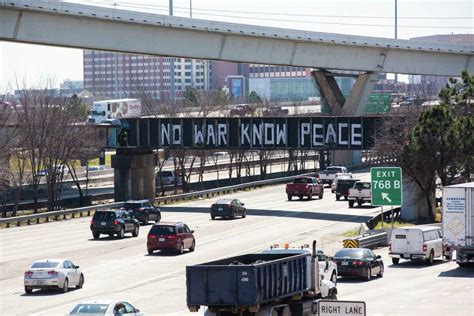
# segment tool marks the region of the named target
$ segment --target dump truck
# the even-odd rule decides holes
[[[298,252],[293,249],[286,254],[276,247],[272,253],[272,248],[261,253],[246,254],[186,267],[187,305],[190,312],[197,312],[201,306],[206,306],[205,315],[212,316],[272,316],[276,315],[295,316],[304,316],[315,315],[317,310],[317,300],[322,299],[337,299],[337,288],[332,282],[321,277],[316,248],[316,242],[314,241],[311,250],[308,246],[300,248]]]
[[[474,263],[474,182],[454,185],[443,187],[442,206],[443,215],[442,219],[443,233],[443,246],[445,257],[450,260],[454,251],[456,255],[456,261],[460,267],[465,266],[470,263]]]

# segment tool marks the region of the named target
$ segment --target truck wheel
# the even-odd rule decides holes
[[[299,195],[299,198],[300,200],[304,198],[303,197],[302,195]]]
[[[308,196],[308,200],[312,200],[312,191],[309,192],[307,198]]]
[[[358,206],[362,206],[364,202],[359,200],[357,202]]]
[[[398,265],[400,260],[399,258],[392,258],[392,262],[394,265]]]
[[[242,215],[242,218],[246,218],[246,211],[244,211]]]
[[[348,200],[348,196],[344,196],[344,199],[347,200]]]
[[[349,208],[353,208],[354,204],[354,200],[349,200]]]
[[[215,220],[215,216],[213,215],[211,215],[211,220]]]
[[[288,201],[291,201],[292,199],[292,195],[287,195]]]
[[[337,194],[336,195],[336,200],[339,201],[341,196]]]
[[[99,239],[100,235],[100,233],[93,232],[93,238],[95,239]]]
[[[429,258],[428,256],[427,263],[428,265],[432,265],[433,264],[434,254],[432,249],[430,252]]]
[[[337,300],[337,296],[336,291],[333,290],[333,292],[332,290],[328,297],[329,300]]]
[[[323,199],[323,190],[321,190],[321,193],[319,195],[319,199]]]
[[[33,291],[33,289],[29,287],[25,286],[25,293],[27,294],[31,294]]]

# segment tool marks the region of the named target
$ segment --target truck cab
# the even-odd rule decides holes
[[[372,183],[368,182],[357,181],[356,183],[355,181],[353,188],[349,189],[348,198],[349,208],[353,208],[356,201],[358,206],[362,206],[365,203],[371,203],[371,184]]]

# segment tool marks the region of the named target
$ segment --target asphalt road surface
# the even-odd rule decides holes
[[[368,207],[349,209],[346,201],[337,202],[327,188],[323,199],[287,201],[283,185],[232,194],[247,204],[248,214],[246,219],[210,221],[209,207],[213,200],[200,200],[162,208],[163,221],[184,221],[194,230],[197,243],[195,252],[179,256],[157,253],[149,256],[146,251],[146,235],[151,226],[142,226],[139,238],[128,237],[122,240],[106,237],[93,241],[89,226],[90,218],[84,218],[52,223],[0,230],[0,315],[23,315],[27,314],[64,315],[82,300],[97,299],[122,299],[130,302],[148,315],[202,315],[202,310],[197,313],[187,313],[185,297],[185,266],[229,256],[262,250],[272,244],[288,242],[296,246],[316,239],[319,246],[331,255],[341,247],[342,232],[354,228],[376,214],[380,210]],[[350,279],[340,279],[338,285],[339,299],[365,301],[369,315],[473,315],[474,287],[474,270],[459,269],[454,263],[441,262],[429,267],[416,263],[403,263],[393,268],[387,257],[387,248],[376,250],[383,255],[386,265],[385,277],[367,282]],[[85,288],[62,294],[57,291],[36,291],[31,295],[25,295],[23,288],[23,274],[34,260],[45,258],[68,258],[81,267],[85,277]]]

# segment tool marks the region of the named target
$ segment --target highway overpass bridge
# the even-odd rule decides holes
[[[334,115],[360,115],[380,72],[389,73],[458,76],[464,69],[474,74],[474,46],[433,43],[304,31],[193,19],[110,8],[55,1],[21,0],[0,0],[0,40],[27,43],[162,56],[172,56],[212,60],[318,68],[313,74],[322,96],[329,105]],[[329,69],[361,72],[349,98],[345,101]]]

